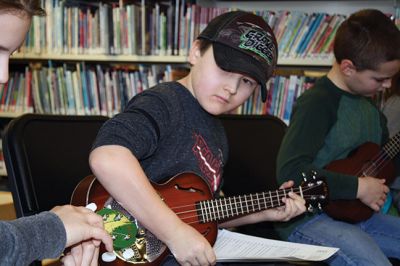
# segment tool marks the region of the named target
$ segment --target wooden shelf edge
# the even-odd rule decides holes
[[[16,112],[0,111],[0,117],[3,118],[14,118],[24,114],[28,112]]]
[[[41,60],[80,61],[93,61],[116,62],[128,62],[161,63],[187,63],[187,56],[157,56],[151,55],[147,56],[131,55],[100,55],[92,54],[94,55],[86,54],[25,54],[16,54],[11,57],[11,60]]]
[[[326,67],[331,66],[333,62],[333,58],[329,57],[330,58],[279,58],[278,61],[278,66],[328,66]]]
[[[68,54],[59,55],[55,54],[16,54],[11,57],[11,60],[44,60],[67,61],[88,61],[111,62],[138,63],[142,62],[145,63],[187,63],[187,56],[159,56],[151,55],[147,56],[129,55],[92,55],[84,54],[80,55]],[[278,65],[285,66],[300,66],[304,65],[309,66],[331,66],[333,59],[330,57],[326,58],[278,58]]]

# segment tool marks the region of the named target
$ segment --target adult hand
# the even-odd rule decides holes
[[[98,247],[102,241],[105,245],[106,249],[111,252],[113,249],[113,244],[111,236],[104,230],[102,217],[96,214],[92,211],[84,207],[77,207],[70,205],[66,205],[62,206],[58,206],[50,210],[53,212],[60,218],[64,225],[66,232],[66,248],[82,242],[90,240],[94,246]]]
[[[71,249],[61,260],[64,266],[94,266],[98,265],[98,261],[99,253],[100,248],[93,243],[93,241],[86,241],[76,245],[71,248]]]

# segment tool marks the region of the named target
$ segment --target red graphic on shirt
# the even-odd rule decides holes
[[[194,137],[196,141],[192,149],[194,154],[198,160],[200,169],[204,177],[206,177],[213,191],[216,191],[219,185],[221,177],[222,160],[219,156],[215,156],[209,148],[206,142],[203,137],[194,133]]]

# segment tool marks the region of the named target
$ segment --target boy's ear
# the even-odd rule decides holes
[[[352,61],[348,59],[345,59],[341,61],[339,65],[340,67],[341,72],[346,76],[349,76],[355,73],[357,70]]]
[[[200,47],[200,41],[196,40],[193,43],[191,48],[189,52],[188,58],[188,62],[193,65],[193,63],[194,65],[201,56]]]

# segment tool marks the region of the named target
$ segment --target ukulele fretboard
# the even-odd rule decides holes
[[[234,217],[259,211],[277,207],[284,205],[281,199],[283,197],[287,197],[287,193],[291,191],[302,195],[302,188],[300,187],[296,189],[291,188],[286,190],[284,189],[273,192],[265,192],[246,195],[231,197],[202,201],[196,203],[196,208],[199,219],[203,223],[223,220]]]

